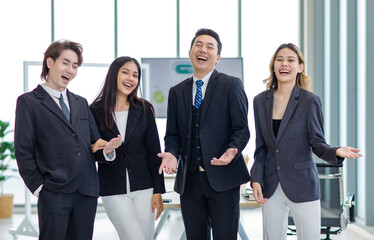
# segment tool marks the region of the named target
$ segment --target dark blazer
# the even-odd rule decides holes
[[[83,194],[89,196],[98,197],[99,191],[99,185],[95,163],[95,159],[91,149],[91,144],[95,142],[99,137],[99,133],[94,120],[88,106],[86,99],[67,91],[71,115],[71,122],[68,122],[60,108],[46,91],[39,85],[36,89],[20,96],[17,101],[15,128],[15,153],[20,174],[29,190],[33,193],[41,185],[50,191],[62,193],[70,193],[78,190]]]
[[[303,202],[316,200],[320,198],[320,187],[317,168],[312,158],[312,151],[320,158],[331,163],[340,163],[344,160],[336,156],[337,147],[332,147],[326,144],[324,137],[322,107],[321,102],[319,97],[313,93],[295,86],[291,95],[276,138],[273,132],[272,116],[275,88],[261,93],[255,97],[253,102],[256,128],[256,148],[254,156],[255,160],[251,170],[251,181],[260,183],[265,198],[270,198],[276,190],[279,181],[284,192],[289,199],[294,202]]]
[[[218,72],[214,70],[209,80],[203,101],[200,125],[200,139],[203,159],[207,177],[212,188],[216,191],[221,192],[231,189],[249,181],[249,173],[241,153],[248,141],[250,136],[247,119],[248,103],[246,95],[244,91],[243,84],[240,79]],[[183,195],[188,171],[187,162],[190,161],[191,152],[191,141],[192,103],[192,90],[193,78],[191,77],[171,88],[169,92],[167,128],[165,138],[165,152],[171,152],[178,160],[178,171],[175,183],[175,191]],[[238,153],[230,164],[223,166],[215,166],[211,165],[210,160],[214,157],[218,158],[229,148],[238,148]]]
[[[104,196],[127,193],[126,186],[126,169],[128,170],[130,182],[131,191],[141,190],[150,188],[154,188],[154,193],[164,193],[165,191],[163,174],[157,174],[162,160],[156,155],[160,152],[160,145],[159,138],[154,116],[149,103],[146,103],[146,109],[145,111],[141,103],[138,102],[134,105],[130,105],[128,116],[124,143],[120,147],[116,149],[116,159],[112,162],[107,162],[104,157],[102,150],[96,153],[96,157],[99,162],[98,170],[100,183],[100,195]],[[115,122],[110,130],[101,128],[99,119],[104,116],[102,107],[95,105],[91,105],[90,108],[93,114],[100,132],[102,139],[108,141],[120,134]]]

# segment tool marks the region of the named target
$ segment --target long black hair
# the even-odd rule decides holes
[[[91,105],[98,108],[101,108],[103,115],[100,119],[100,127],[103,129],[111,129],[113,125],[113,115],[115,111],[116,102],[118,89],[117,81],[119,72],[123,65],[129,62],[133,62],[136,64],[138,72],[138,83],[135,89],[129,94],[128,99],[130,106],[135,107],[139,106],[140,102],[146,112],[146,102],[150,105],[152,112],[154,113],[153,106],[147,101],[143,98],[139,97],[137,93],[139,88],[141,90],[140,84],[141,76],[141,67],[138,61],[134,58],[126,56],[122,56],[114,60],[110,66],[107,73],[104,84],[100,92],[96,98]]]

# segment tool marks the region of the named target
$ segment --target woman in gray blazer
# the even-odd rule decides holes
[[[254,196],[257,202],[262,204],[263,220],[263,238],[267,240],[278,239],[286,239],[289,211],[291,211],[296,227],[298,239],[309,239],[313,240],[320,239],[320,189],[317,168],[312,158],[312,152],[322,159],[330,163],[341,163],[346,158],[356,158],[361,156],[358,149],[350,147],[332,147],[325,142],[323,128],[323,118],[321,101],[318,96],[309,91],[310,78],[305,74],[304,59],[301,52],[294,44],[288,43],[278,47],[270,62],[270,77],[263,81],[267,84],[267,90],[254,97],[254,109],[256,133],[256,148],[254,156],[255,160],[251,170],[251,180]]]

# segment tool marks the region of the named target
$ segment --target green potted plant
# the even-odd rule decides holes
[[[14,166],[15,155],[14,148],[14,141],[8,141],[5,139],[7,135],[14,131],[8,130],[9,122],[4,122],[0,120],[0,218],[8,218],[12,216],[13,208],[13,194],[4,194],[4,183],[6,180],[16,176],[11,172],[15,172],[18,170]]]

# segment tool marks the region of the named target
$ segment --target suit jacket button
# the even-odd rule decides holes
[[[76,137],[77,136],[74,132],[72,135],[72,137]]]
[[[277,166],[277,171],[278,171],[282,168],[280,166]]]
[[[278,153],[281,151],[278,149],[277,148],[275,152]]]
[[[79,157],[81,157],[81,152],[77,152],[76,155]]]

